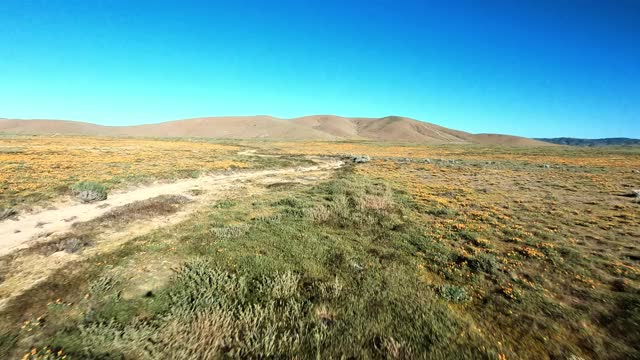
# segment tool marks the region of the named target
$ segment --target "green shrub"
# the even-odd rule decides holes
[[[226,239],[233,238],[237,238],[242,236],[250,229],[249,225],[243,224],[238,225],[229,225],[221,227],[215,227],[210,230],[216,237]]]
[[[218,209],[226,209],[231,208],[237,205],[238,204],[234,201],[230,200],[223,200],[216,204],[214,207]]]
[[[465,230],[463,230],[458,232],[459,236],[463,239],[475,243],[478,238],[478,234],[477,233]]]
[[[107,294],[111,291],[118,285],[118,281],[112,277],[107,275],[104,275],[90,282],[88,288],[89,292],[92,296],[97,297],[103,296]]]
[[[492,254],[482,252],[478,254],[474,257],[468,261],[469,266],[475,271],[480,272],[484,272],[490,274],[495,274],[497,271],[499,266],[495,256]]]
[[[442,207],[438,207],[440,208],[435,208],[427,210],[427,213],[439,217],[448,218],[455,217],[458,213],[458,211],[452,208]]]
[[[450,302],[456,303],[460,303],[469,300],[470,298],[465,289],[461,287],[454,285],[446,284],[438,287],[439,294],[445,299]]]
[[[107,199],[107,190],[105,186],[99,183],[88,181],[83,181],[78,183],[71,186],[71,190],[74,196],[84,202],[88,202],[101,201]]]
[[[279,200],[273,203],[275,204],[272,205],[279,206],[286,206],[294,208],[302,208],[306,206],[307,204],[302,200],[298,199],[294,197],[288,197]]]

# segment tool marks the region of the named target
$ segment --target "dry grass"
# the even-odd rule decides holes
[[[504,162],[518,162],[524,164],[559,166],[597,167],[623,169],[629,173],[639,170],[640,152],[639,148],[583,148],[549,147],[534,148],[530,147],[508,147],[492,145],[434,145],[402,144],[367,142],[273,142],[262,145],[268,151],[293,154],[326,155],[365,154],[377,159],[386,158],[411,161],[428,159],[434,162],[441,160],[463,160],[485,162],[497,161]]]
[[[0,151],[0,207],[49,199],[57,195],[67,193],[69,186],[80,181],[92,181],[112,185],[156,179],[188,177],[211,171],[250,167],[249,163],[229,158],[241,148],[236,146],[192,141],[74,137],[24,137],[4,138],[0,139],[0,149],[20,148],[20,151]]]
[[[166,216],[174,213],[180,209],[183,205],[188,203],[192,200],[184,196],[178,195],[161,195],[148,199],[134,202],[111,210],[105,214],[87,223],[74,224],[74,228],[89,228],[102,226],[106,226],[112,228],[116,228],[133,221],[147,219],[162,216]]]

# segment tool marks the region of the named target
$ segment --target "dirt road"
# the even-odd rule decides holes
[[[332,159],[313,159],[317,163],[312,166],[270,170],[248,171],[228,174],[210,175],[168,183],[160,183],[147,186],[128,191],[110,194],[108,199],[101,202],[88,204],[80,203],[69,200],[55,204],[49,209],[31,213],[23,214],[13,219],[7,219],[0,222],[0,256],[28,246],[37,241],[48,238],[57,233],[62,233],[68,231],[73,223],[90,221],[102,215],[115,208],[161,195],[182,195],[192,198],[191,194],[194,190],[209,192],[223,193],[228,190],[240,186],[243,182],[254,181],[279,182],[291,177],[301,179],[315,173],[323,173],[340,167],[342,162]],[[207,199],[195,197],[194,201]]]
[[[147,234],[158,229],[177,224],[185,220],[196,211],[228,197],[248,197],[268,190],[266,185],[281,183],[311,184],[330,177],[334,170],[342,166],[343,162],[333,159],[311,158],[316,164],[311,166],[268,170],[243,171],[235,173],[210,175],[168,183],[160,183],[110,194],[108,199],[99,203],[83,204],[69,199],[60,202],[49,209],[21,215],[14,219],[6,219],[0,223],[0,311],[15,298],[69,264],[106,252],[112,251],[135,237]],[[72,232],[74,224],[82,225],[109,213],[146,200],[151,200],[163,195],[177,195],[191,200],[176,213],[155,216],[141,220],[133,220],[121,228],[100,228],[92,246],[75,253],[59,250],[53,253],[35,250],[38,246],[48,244]],[[261,156],[249,152],[246,156]]]

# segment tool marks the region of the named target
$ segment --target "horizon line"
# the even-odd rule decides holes
[[[0,117],[0,120],[31,121],[61,121],[81,123],[111,128],[122,128],[151,125],[173,122],[200,119],[233,118],[257,118],[264,117],[284,121],[288,121],[302,118],[327,116],[348,119],[379,120],[394,117],[412,120],[443,127],[453,130],[466,132],[475,135],[481,135],[485,134],[492,135],[502,135],[515,136],[533,139],[567,139],[590,140],[619,139],[640,140],[640,138],[629,137],[625,136],[595,137],[591,138],[585,137],[577,137],[564,135],[556,136],[551,136],[535,137],[502,133],[497,133],[483,132],[475,133],[464,130],[451,128],[447,126],[410,117],[398,115],[388,115],[380,117],[347,116],[331,114],[314,114],[291,117],[281,117],[265,114],[256,114],[252,115],[224,115],[202,116],[189,117],[151,122],[126,125],[106,125],[98,122],[94,122],[86,120],[78,120],[55,118],[14,118]]]

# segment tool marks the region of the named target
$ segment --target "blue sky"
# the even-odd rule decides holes
[[[286,118],[312,114],[379,117],[389,115],[402,115],[466,131],[506,133],[534,137],[568,136],[581,137],[640,137],[640,0],[548,0],[352,1],[259,1],[1,0],[0,13],[0,117],[72,119],[112,125],[138,124],[201,116],[266,114]]]

